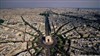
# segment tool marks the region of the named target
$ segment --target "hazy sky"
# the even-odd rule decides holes
[[[29,8],[42,7],[71,7],[74,8],[72,7],[77,8],[100,8],[100,0],[0,0],[0,8]]]

